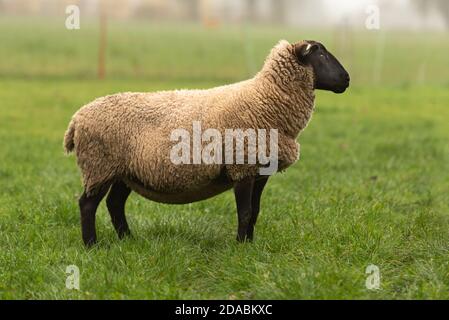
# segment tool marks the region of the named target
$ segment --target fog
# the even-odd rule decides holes
[[[12,16],[60,16],[64,14],[65,7],[70,4],[79,5],[82,16],[95,17],[102,7],[112,19],[135,19],[177,21],[190,21],[214,25],[243,23],[262,24],[273,24],[293,26],[306,26],[324,28],[329,28],[341,24],[349,25],[355,28],[364,28],[366,19],[369,15],[368,8],[373,5],[379,7],[380,27],[390,29],[417,30],[425,29],[436,30],[446,30],[449,25],[449,1],[443,0],[106,0],[0,0],[0,14]]]

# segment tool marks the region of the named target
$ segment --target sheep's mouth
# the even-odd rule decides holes
[[[347,82],[342,85],[338,86],[333,90],[332,90],[333,92],[338,94],[343,93],[344,93],[349,86],[349,81]]]

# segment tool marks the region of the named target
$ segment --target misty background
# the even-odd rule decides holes
[[[296,26],[331,27],[341,23],[349,24],[355,27],[364,27],[360,22],[366,18],[366,5],[371,4],[378,5],[382,13],[382,26],[386,28],[405,29],[422,29],[443,30],[449,28],[449,1],[443,0],[0,0],[0,11],[2,15],[25,16],[60,16],[67,5],[78,5],[84,17],[96,17],[100,11],[106,9],[109,16],[118,19],[143,19],[173,21],[191,21],[214,25],[247,22],[251,23]]]
[[[220,83],[240,80],[252,76],[260,67],[270,48],[283,38],[292,42],[304,39],[320,40],[341,59],[350,72],[355,84],[386,84],[401,85],[434,83],[448,85],[448,61],[449,1],[441,0],[0,0],[0,40],[4,45],[0,46],[0,78],[60,77],[85,78],[140,78],[159,81],[164,79],[215,80]],[[80,9],[80,30],[67,30],[65,26],[67,5],[77,5]],[[368,9],[371,4],[379,7],[380,29],[368,29],[366,22],[371,13]]]

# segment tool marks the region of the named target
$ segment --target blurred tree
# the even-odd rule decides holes
[[[428,14],[430,7],[430,2],[427,0],[416,0],[413,2],[414,4],[422,15],[425,16]]]
[[[187,18],[190,20],[194,21],[198,21],[200,17],[200,0],[185,0],[183,1],[182,2],[186,10]]]
[[[247,19],[251,22],[255,22],[258,20],[257,11],[257,0],[246,0],[246,15]]]
[[[285,23],[286,18],[286,14],[287,0],[272,0],[271,3],[272,14],[272,18],[273,22],[277,24],[281,24]]]
[[[423,16],[427,16],[432,9],[436,9],[440,14],[443,18],[445,22],[447,27],[449,28],[449,1],[447,0],[417,0],[413,1],[414,4]]]
[[[445,21],[447,28],[449,28],[449,1],[445,0],[438,0],[437,3],[439,10]]]

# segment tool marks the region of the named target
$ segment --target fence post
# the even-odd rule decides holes
[[[106,60],[107,37],[107,12],[104,1],[100,1],[100,28],[99,33],[100,33],[99,37],[98,60],[98,66],[97,73],[99,79],[104,79],[106,74],[106,66],[105,68]]]

